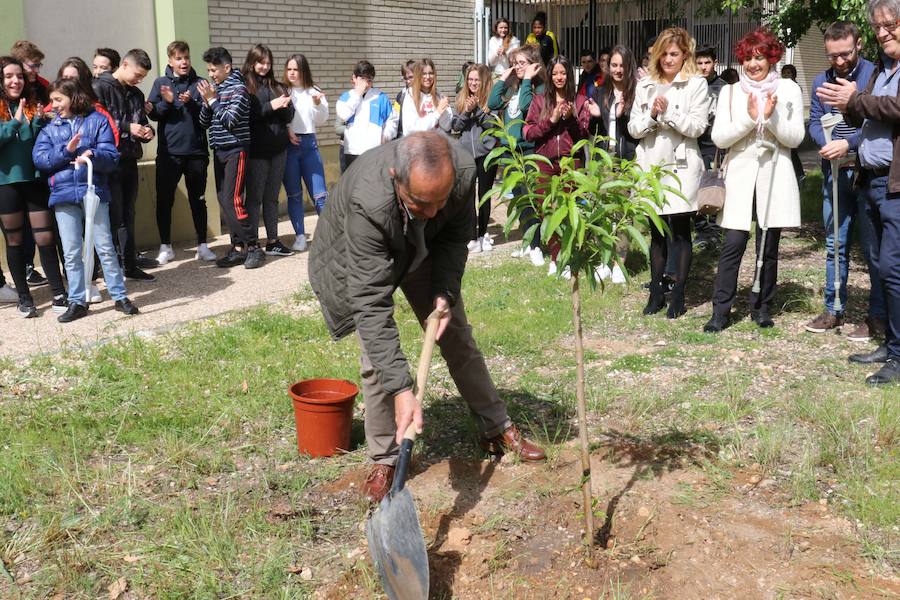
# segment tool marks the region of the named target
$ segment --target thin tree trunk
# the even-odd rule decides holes
[[[593,510],[589,446],[586,413],[584,353],[579,282],[579,275],[576,271],[572,277],[572,287],[571,298],[573,310],[573,322],[575,333],[575,344],[577,369],[576,374],[576,398],[582,471],[583,508],[585,517],[585,532],[584,543],[590,547],[594,543]]]

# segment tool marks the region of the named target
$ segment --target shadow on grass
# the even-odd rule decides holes
[[[632,475],[620,491],[612,497],[606,507],[604,524],[595,533],[595,543],[605,549],[611,536],[615,512],[621,499],[639,480],[655,477],[685,468],[687,464],[693,464],[718,453],[720,446],[718,438],[712,433],[704,430],[682,431],[677,430],[647,438],[640,438],[614,430],[603,432],[608,441],[600,447],[607,451],[606,459],[620,467],[633,467]]]
[[[470,412],[466,403],[459,395],[437,399],[429,403],[425,410],[426,429],[422,437],[425,452],[431,458],[467,457],[474,459],[483,457],[478,441],[482,429],[478,424],[479,418]],[[524,435],[543,444],[561,444],[575,437],[574,419],[574,407],[556,397],[536,395],[530,391],[519,389],[498,389],[499,397],[506,405],[508,416]]]

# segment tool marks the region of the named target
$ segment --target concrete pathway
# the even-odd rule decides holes
[[[167,265],[149,271],[158,278],[153,282],[125,281],[128,294],[142,313],[131,318],[116,311],[101,280],[98,285],[104,298],[103,302],[91,305],[88,316],[72,323],[61,324],[50,307],[51,293],[47,286],[34,288],[32,292],[40,314],[38,318],[24,319],[15,311],[15,304],[0,304],[0,356],[10,358],[35,353],[53,352],[65,347],[91,344],[119,335],[157,330],[181,323],[204,318],[243,307],[279,301],[299,289],[307,280],[308,252],[286,257],[269,257],[262,268],[249,270],[239,267],[224,269],[216,267],[214,263],[194,260],[195,246],[175,245],[176,259]],[[289,246],[293,241],[293,231],[288,220],[279,224],[279,233],[283,242]],[[226,235],[210,241],[210,248],[221,256],[229,246]],[[315,229],[316,217],[306,218],[307,235]]]

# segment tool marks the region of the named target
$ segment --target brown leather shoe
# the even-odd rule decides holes
[[[846,334],[848,340],[856,342],[865,342],[869,341],[874,337],[881,337],[885,335],[886,323],[884,320],[875,318],[867,317],[864,322],[859,325],[854,329]]]
[[[375,504],[380,503],[383,498],[389,491],[393,481],[395,467],[388,465],[374,464],[366,478],[362,489],[362,493],[367,500]]]
[[[544,450],[528,440],[524,438],[513,424],[501,434],[491,438],[481,438],[480,445],[484,451],[493,454],[498,455],[508,452],[518,455],[521,460],[530,462],[541,461],[545,459],[545,454]]]

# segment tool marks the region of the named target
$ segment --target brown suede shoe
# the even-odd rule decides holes
[[[881,319],[867,317],[865,321],[859,325],[853,330],[846,334],[848,340],[856,342],[865,342],[869,341],[874,337],[880,337],[884,335],[886,326],[886,322]]]
[[[378,504],[389,491],[393,481],[395,467],[389,465],[375,464],[371,468],[362,488],[362,492],[365,498],[371,503]]]
[[[545,454],[544,450],[522,436],[513,424],[501,434],[489,439],[484,438],[480,440],[480,445],[484,451],[492,454],[499,455],[506,452],[510,452],[519,456],[524,461],[533,462],[545,460]]]
[[[843,317],[832,314],[827,311],[823,311],[823,313],[818,316],[806,325],[805,326],[806,331],[814,333],[824,333],[830,330],[834,329],[843,325]]]

